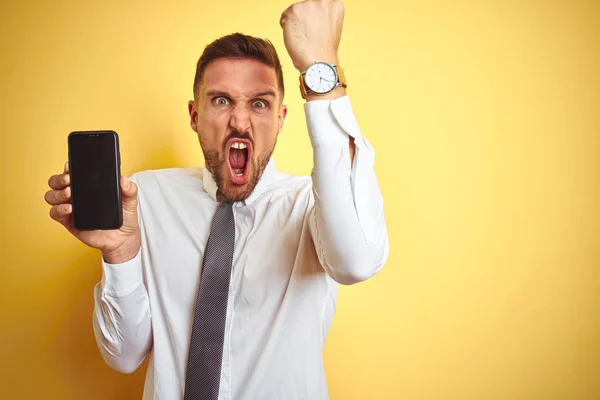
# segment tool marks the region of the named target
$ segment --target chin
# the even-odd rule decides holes
[[[220,188],[219,192],[223,200],[231,202],[238,202],[246,200],[251,194],[254,188],[254,187],[250,188],[246,185],[240,186],[238,185],[226,184],[224,188]]]
[[[257,183],[253,178],[249,164],[245,169],[242,176],[237,176],[235,180],[233,178],[232,180],[231,167],[227,164],[223,170],[222,168],[222,179],[217,179],[218,191],[222,198],[222,199],[231,202],[238,202],[246,200],[252,193]]]

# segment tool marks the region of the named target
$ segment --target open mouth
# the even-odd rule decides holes
[[[248,140],[234,138],[227,141],[227,157],[231,181],[235,184],[242,185],[247,182],[249,169],[250,159],[252,149],[251,142]]]

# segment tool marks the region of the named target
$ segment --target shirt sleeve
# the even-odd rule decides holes
[[[331,277],[340,284],[351,284],[365,280],[379,271],[388,259],[389,243],[384,214],[383,200],[374,169],[374,151],[367,140],[362,134],[355,117],[348,96],[337,99],[309,101],[304,105],[308,130],[313,148],[314,166],[312,174],[313,192],[315,203],[309,214],[309,226],[320,263]],[[350,137],[354,138],[356,149],[352,166],[349,148]]]
[[[124,373],[132,373],[142,364],[152,345],[152,333],[150,309],[148,295],[143,277],[143,259],[141,250],[133,259],[121,264],[110,264],[102,259],[102,279],[94,288],[94,298],[93,329],[100,352],[106,363],[115,370]]]

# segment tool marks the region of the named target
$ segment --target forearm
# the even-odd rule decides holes
[[[307,113],[307,122],[314,151],[314,169],[312,174],[315,204],[310,217],[310,225],[311,231],[320,262],[332,278],[342,284],[349,284],[365,280],[381,269],[387,260],[389,245],[383,209],[383,201],[374,170],[374,153],[367,141],[362,135],[352,112],[349,100],[346,96],[335,101],[310,102],[305,105]],[[350,142],[353,138],[356,145],[356,156],[352,159]]]
[[[307,95],[305,98],[307,102],[318,100],[333,100],[338,99],[347,95],[346,90],[343,86],[338,86],[330,92],[325,94],[316,94],[312,93]],[[348,141],[350,158],[350,166],[352,163],[354,158],[355,152],[356,147],[355,146],[354,138],[350,136]]]
[[[94,287],[95,306],[93,316],[93,327],[97,343],[103,358],[109,366],[122,373],[131,373],[137,369],[148,353],[152,344],[152,328],[148,296],[142,277],[141,256],[139,253],[135,258],[125,263],[117,265],[103,263],[103,280]]]

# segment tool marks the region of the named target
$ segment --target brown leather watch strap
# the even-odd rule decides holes
[[[338,80],[342,87],[343,86],[345,89],[347,86],[347,84],[344,72],[342,68],[336,65],[334,68],[336,69],[338,76]]]
[[[302,73],[299,77],[300,83],[300,88],[301,94],[304,99],[306,99],[306,95],[308,94],[304,80],[304,76]]]

